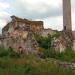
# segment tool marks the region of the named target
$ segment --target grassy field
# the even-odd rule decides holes
[[[0,57],[0,75],[75,75],[75,70],[67,69],[61,67],[54,63],[54,59],[50,58],[45,59],[41,59],[35,55],[33,55],[29,54],[31,55],[26,55],[18,58],[14,58],[13,56],[13,58],[9,57]]]
[[[75,54],[74,52],[70,50],[71,51],[67,50],[64,52],[60,54],[58,54],[54,56],[52,52],[51,54],[51,50],[49,53],[49,49],[47,53],[47,50],[45,54],[44,53],[45,57],[44,59],[43,59],[38,56],[33,54],[28,54],[30,55],[23,54],[21,55],[16,53],[11,49],[6,49],[0,48],[0,75],[75,75],[75,70],[67,69],[58,65],[59,64],[54,63],[55,59],[61,60],[64,61],[75,62]],[[53,57],[55,58],[52,58]]]

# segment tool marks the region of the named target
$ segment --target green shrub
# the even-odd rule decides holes
[[[64,52],[60,53],[57,55],[57,59],[65,61],[75,62],[75,51],[71,50],[73,49],[67,48],[66,48]]]
[[[48,34],[48,36],[44,37],[40,35],[35,35],[35,37],[38,43],[40,48],[44,50],[39,54],[43,54],[42,57],[45,58],[53,58],[57,57],[57,54],[53,48],[52,50],[51,43],[54,37],[59,38],[61,34],[62,33],[57,31],[56,33],[52,35]]]
[[[11,48],[7,49],[3,48],[0,48],[0,57],[8,57],[17,58],[21,56],[17,53]]]
[[[3,48],[0,48],[0,57],[3,57],[8,56],[8,50]]]
[[[39,47],[46,49],[50,48],[51,46],[51,39],[52,41],[51,35],[47,34],[49,35],[46,37],[40,36],[42,35],[35,35],[35,37],[39,45]]]
[[[44,58],[55,58],[56,56],[56,54],[55,49],[54,51],[51,47],[50,49],[47,49],[43,50],[43,54]]]
[[[12,58],[19,58],[20,56],[21,55],[17,53],[11,48],[9,48],[8,51],[9,52],[8,56]]]
[[[52,38],[57,37],[55,38],[59,38],[61,36],[61,32],[57,31],[56,33],[52,35]]]

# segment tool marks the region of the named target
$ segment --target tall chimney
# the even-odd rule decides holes
[[[68,31],[72,31],[72,27],[71,18],[71,1],[69,0],[63,0],[63,26],[64,30]]]

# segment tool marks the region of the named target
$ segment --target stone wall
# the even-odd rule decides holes
[[[11,16],[12,20],[12,21],[7,24],[2,30],[2,36],[0,36],[0,46],[7,48],[13,47],[11,48],[13,48],[17,51],[18,51],[22,52],[20,51],[29,52],[35,52],[37,50],[38,46],[38,44],[35,39],[34,35],[35,33],[39,33],[41,35],[45,37],[49,34],[52,35],[56,33],[57,32],[56,30],[48,29],[44,29],[43,24],[43,22],[41,21],[31,21],[26,19],[22,19],[15,16]],[[75,44],[74,40],[73,42],[74,38],[72,34],[72,32],[61,31],[61,36],[58,38],[53,38],[52,42],[52,46],[55,50],[56,52],[60,52],[65,51],[63,50],[67,47],[71,47],[75,48]]]
[[[45,29],[41,31],[41,35],[45,37],[49,35],[48,34],[52,35],[56,33],[56,31],[51,29]]]
[[[37,31],[38,32],[38,31],[41,31],[41,29],[43,29],[42,22],[34,21],[34,22],[30,22],[30,21],[26,20],[25,19],[23,20],[23,19],[21,19],[14,16],[12,17],[12,21],[5,26],[2,31],[2,36],[3,38],[0,39],[0,43],[1,45],[0,46],[5,48],[14,48],[15,51],[17,52],[26,52],[26,53],[29,53],[29,52],[33,53],[33,52],[36,52],[37,51],[38,45],[35,39],[34,34]],[[34,31],[33,26],[36,26],[34,28],[36,28],[35,30],[36,30],[36,31]],[[37,28],[38,28],[38,31],[37,31]],[[40,26],[41,26],[41,27]]]
[[[17,27],[20,27],[21,28],[22,27],[23,28],[23,26],[26,28],[30,27],[30,30],[32,30],[33,32],[39,32],[42,31],[45,28],[43,27],[43,21],[31,21],[26,19],[22,19],[15,16],[11,16],[12,20],[11,22],[6,25],[5,27],[3,28],[2,32],[4,33],[4,31],[6,32],[10,28],[13,26],[13,28],[17,28]],[[26,26],[26,27],[25,27]],[[26,29],[25,30],[26,30]]]
[[[52,47],[55,51],[55,52],[60,53],[64,51],[66,47],[64,43],[64,38],[63,40],[62,36],[61,36],[57,38],[55,37],[54,37],[51,43]]]

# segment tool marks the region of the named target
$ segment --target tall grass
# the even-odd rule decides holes
[[[12,59],[10,58],[5,60],[4,58],[0,58],[0,75],[75,75],[75,71],[70,69],[67,69],[60,67],[56,64],[55,64],[53,59],[41,59],[35,56],[31,55],[28,55],[30,56],[27,56],[23,58],[16,59]]]

